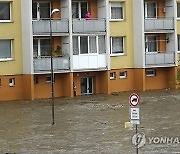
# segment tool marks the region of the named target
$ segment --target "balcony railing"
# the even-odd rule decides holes
[[[51,59],[48,55],[48,57],[34,58],[34,72],[45,71],[50,71],[51,69]],[[69,70],[70,69],[69,58],[68,56],[64,56],[62,57],[53,57],[53,67],[54,71],[67,70]]]
[[[144,23],[145,25],[145,31],[156,30],[173,30],[174,28],[174,18],[158,18],[160,19],[156,18],[158,19],[145,19]]]
[[[33,21],[33,34],[46,34],[48,33],[49,35],[50,31],[50,19],[45,19],[41,20]],[[68,27],[69,27],[68,24],[68,20],[66,19],[60,19],[58,20],[51,20],[52,24],[52,33],[67,33],[69,32]]]
[[[92,19],[88,20],[84,19],[73,19],[73,24],[72,22],[73,26],[72,25],[73,29],[73,32],[76,33],[84,33],[88,32],[86,33],[93,32],[105,32],[106,30],[106,23],[105,19]]]
[[[170,52],[160,53],[155,52],[151,53],[148,53],[150,52],[146,53],[145,57],[146,55],[146,65],[170,65],[168,64],[174,65],[175,63],[175,52],[171,51],[172,52],[168,51]]]

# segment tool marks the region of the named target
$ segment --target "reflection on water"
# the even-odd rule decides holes
[[[63,153],[61,154],[68,153],[107,153],[118,154],[129,153],[131,154],[136,152],[131,142],[132,137],[135,133],[135,129],[125,129],[123,124],[129,120],[129,96],[132,92],[125,92],[112,95],[102,95],[80,96],[73,98],[61,98],[55,100],[55,120],[56,124],[52,127],[51,122],[51,105],[50,100],[22,101],[0,102],[0,153]],[[179,114],[180,106],[180,90],[164,90],[162,91],[136,92],[140,95],[140,102],[141,124],[138,129],[139,132],[143,132],[150,137],[159,136],[178,137],[180,124]],[[154,145],[146,144],[145,146],[139,149],[139,152],[148,154],[153,152],[158,153],[171,153],[179,152],[179,145]]]

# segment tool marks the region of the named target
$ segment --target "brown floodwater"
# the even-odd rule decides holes
[[[132,92],[124,92],[122,93],[116,93],[112,95],[100,95],[80,96],[73,98],[63,98],[55,99],[55,125],[52,125],[51,100],[46,99],[31,101],[18,101],[0,102],[0,153],[4,154],[6,153],[45,154],[93,154],[136,154],[136,147],[131,143],[132,138],[135,133],[135,127],[131,128],[125,128],[124,124],[129,121],[129,97]],[[139,149],[139,153],[148,154],[175,154],[180,153],[180,111],[180,90],[160,90],[158,91],[136,92],[140,97],[140,113],[141,123],[138,127],[138,132],[143,132],[146,136],[146,144]],[[160,137],[164,137],[173,138],[173,142],[163,143],[158,142]],[[156,139],[150,142],[154,137]]]

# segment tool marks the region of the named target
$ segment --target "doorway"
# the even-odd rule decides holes
[[[85,77],[81,78],[81,94],[84,95],[93,94],[93,77]]]

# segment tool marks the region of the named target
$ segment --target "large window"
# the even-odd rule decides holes
[[[180,19],[180,2],[177,2],[177,18]]]
[[[72,18],[85,18],[85,14],[87,13],[88,9],[88,3],[85,1],[81,1],[79,2],[72,2]]]
[[[0,40],[0,60],[12,60],[12,40]]]
[[[50,17],[50,2],[33,2],[32,11],[32,15],[34,20],[41,19],[49,19]]]
[[[144,10],[145,14],[145,18],[157,18],[157,3],[153,2],[145,2],[145,12]]]
[[[180,35],[177,35],[178,44],[177,42],[178,46],[178,52],[180,52]]]
[[[33,42],[33,53],[34,57],[49,56],[51,55],[50,44],[50,39],[34,39]]]
[[[116,54],[120,55],[118,54],[123,55],[124,53],[124,37],[111,37],[111,54],[114,55],[118,55]]]
[[[73,53],[74,55],[78,55],[79,53],[82,54],[94,54],[98,53],[100,54],[105,53],[105,36],[73,36]]]
[[[145,40],[146,40],[145,45],[146,52],[157,52],[158,49],[157,44],[157,36],[155,35],[146,35]]]
[[[111,6],[110,11],[110,19],[115,20],[123,20],[124,18],[124,3],[122,2],[111,2],[110,5]]]
[[[10,21],[11,19],[11,8],[10,10],[11,6],[11,3],[9,2],[0,2],[0,22],[3,21]]]

